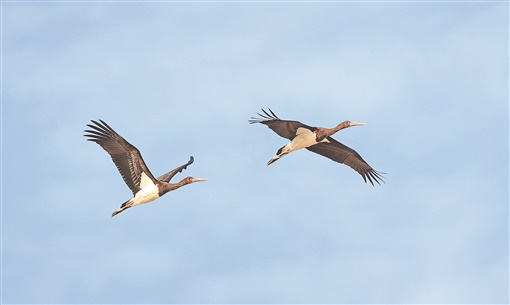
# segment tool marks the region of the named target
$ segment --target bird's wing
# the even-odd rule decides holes
[[[313,131],[317,128],[308,126],[297,121],[281,120],[269,109],[269,113],[262,109],[264,114],[257,113],[261,118],[257,118],[253,117],[249,120],[250,124],[259,123],[265,124],[267,126],[281,137],[291,140],[296,136],[298,128],[302,127]]]
[[[181,166],[176,168],[169,172],[157,178],[157,180],[165,182],[169,182],[176,174],[181,172],[194,162],[194,160],[193,156],[190,156],[190,160],[185,164]]]
[[[383,180],[382,173],[375,170],[365,162],[361,156],[354,150],[346,146],[330,137],[326,139],[330,142],[323,142],[307,147],[307,149],[337,162],[342,163],[352,168],[362,176],[365,182],[369,181],[374,186],[374,181],[380,185],[380,181],[384,182]]]
[[[142,173],[144,173],[152,182],[156,184],[156,180],[148,169],[138,149],[129,143],[112,129],[108,124],[101,120],[100,123],[93,120],[92,121],[95,125],[88,124],[86,125],[94,130],[85,130],[86,134],[84,136],[88,137],[87,140],[95,142],[100,145],[103,149],[109,153],[118,170],[128,187],[130,188],[134,195],[143,187],[142,182],[146,183],[149,181],[142,181]]]

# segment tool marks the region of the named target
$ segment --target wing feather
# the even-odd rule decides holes
[[[256,113],[260,116],[259,118],[253,117],[249,120],[249,124],[259,123],[263,124],[269,127],[273,131],[280,136],[287,139],[292,140],[296,135],[298,128],[302,127],[311,130],[312,132],[316,130],[316,127],[311,127],[302,123],[297,121],[283,120],[279,119],[272,111],[271,109],[268,109],[269,112],[263,109],[262,110],[264,114]]]
[[[147,167],[138,149],[125,140],[125,139],[118,134],[107,124],[103,121],[98,122],[91,120],[96,125],[88,124],[86,125],[93,129],[89,130],[85,130],[87,140],[95,142],[101,146],[105,151],[109,153],[118,170],[126,184],[130,188],[134,196],[141,188],[142,173],[145,173],[156,185],[156,180]]]
[[[361,175],[365,182],[369,181],[373,186],[375,181],[379,186],[381,181],[384,182],[382,174],[385,174],[375,170],[354,150],[350,148],[330,137],[326,139],[330,142],[323,142],[307,147],[308,150],[328,158],[334,161],[347,165],[356,171]]]
[[[194,160],[193,156],[190,156],[190,160],[185,164],[172,170],[165,174],[157,178],[157,180],[165,182],[169,182],[176,174],[181,172],[194,162]]]

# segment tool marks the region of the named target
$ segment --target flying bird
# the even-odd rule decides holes
[[[363,160],[363,158],[354,150],[335,140],[331,136],[340,130],[354,126],[362,126],[366,124],[364,123],[345,121],[335,127],[330,129],[318,127],[312,127],[297,121],[281,120],[270,109],[266,110],[262,109],[263,114],[257,113],[260,117],[259,118],[253,117],[249,120],[249,124],[260,123],[267,126],[278,135],[291,141],[277,151],[276,156],[268,161],[267,166],[271,164],[287,154],[303,148],[328,158],[336,162],[342,163],[350,167],[359,173],[366,183],[367,179],[373,186],[376,181],[380,186],[380,181],[383,181],[382,173],[375,170]]]
[[[174,169],[156,179],[152,174],[146,165],[138,149],[129,143],[112,129],[108,124],[101,120],[98,122],[91,120],[94,125],[86,124],[93,130],[85,130],[87,140],[95,142],[101,146],[105,151],[109,153],[119,172],[127,185],[133,193],[133,197],[121,205],[120,208],[113,212],[112,217],[129,208],[156,200],[168,192],[175,190],[185,185],[196,182],[207,181],[207,179],[201,178],[186,177],[177,183],[168,183],[176,174],[181,172],[195,161],[192,155],[189,161],[185,164]]]

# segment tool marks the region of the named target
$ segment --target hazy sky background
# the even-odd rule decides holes
[[[181,3],[3,2],[2,7],[2,283],[4,303],[493,303],[509,303],[509,267],[509,127],[509,4],[483,1],[475,3],[432,2],[292,3],[205,2]],[[82,136],[88,120],[101,118],[139,149],[156,177],[186,162],[191,154],[196,162],[174,180],[189,176],[209,178],[208,182],[189,185],[147,205],[130,209],[113,218],[109,215],[132,195],[105,151]],[[247,120],[263,107],[269,107],[282,119],[296,119],[313,126],[332,127],[344,120],[367,122],[366,126],[343,130],[333,137],[358,151],[374,169],[388,173],[386,185],[371,187],[352,169],[307,151],[294,152],[267,168],[266,163],[286,141],[262,125],[250,125]]]

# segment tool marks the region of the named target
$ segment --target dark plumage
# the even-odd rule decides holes
[[[342,163],[350,167],[356,171],[361,175],[365,182],[369,181],[373,186],[375,182],[379,184],[383,180],[382,173],[375,170],[354,150],[337,141],[331,137],[337,131],[354,126],[361,126],[366,124],[347,121],[341,123],[335,127],[330,129],[318,127],[312,127],[297,121],[283,120],[279,119],[270,109],[266,111],[262,108],[263,114],[257,113],[260,117],[258,118],[253,117],[248,121],[252,124],[259,123],[266,125],[278,135],[291,141],[291,142],[278,150],[277,155],[268,162],[268,166],[285,155],[291,152],[304,148],[328,158],[336,162]]]
[[[113,216],[131,207],[153,201],[167,193],[180,187],[195,182],[205,181],[208,179],[188,177],[177,183],[168,183],[176,174],[181,172],[194,162],[194,158],[191,156],[188,162],[161,176],[156,179],[149,170],[144,161],[138,149],[129,143],[122,137],[118,134],[107,124],[103,121],[97,122],[92,120],[93,124],[87,124],[92,130],[85,130],[87,140],[95,142],[100,145],[103,149],[109,153],[119,172],[127,185],[133,193],[134,197],[121,205],[112,215]]]

